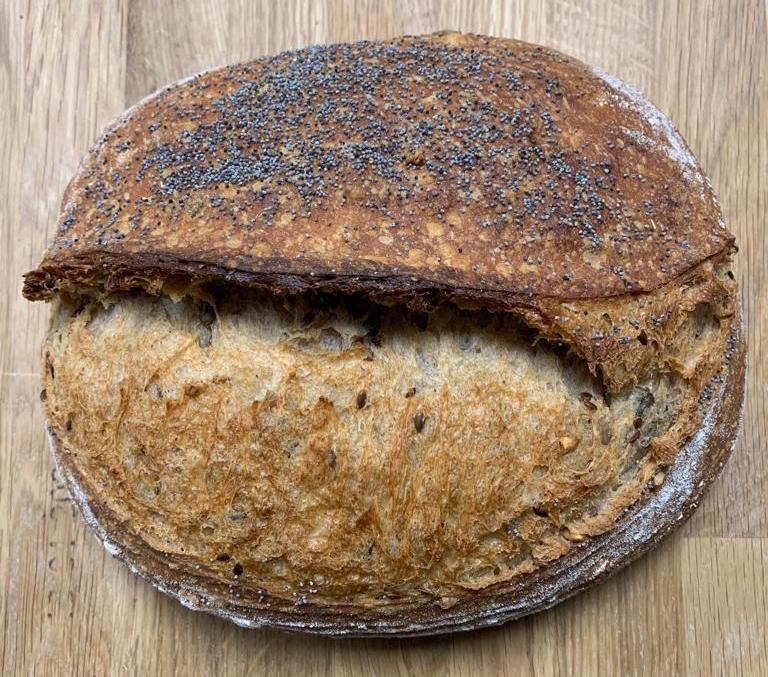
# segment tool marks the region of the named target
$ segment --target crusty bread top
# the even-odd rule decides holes
[[[49,298],[59,289],[83,284],[109,290],[137,285],[157,289],[169,278],[222,278],[284,290],[321,288],[414,298],[432,295],[511,306],[534,295],[586,299],[654,289],[733,246],[706,178],[668,119],[632,88],[554,51],[518,41],[448,33],[386,41],[313,47],[212,71],[170,86],[137,105],[106,132],[67,189],[55,240],[38,269],[27,274],[24,292],[29,299]]]

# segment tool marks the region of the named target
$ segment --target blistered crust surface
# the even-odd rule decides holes
[[[555,51],[516,41],[450,33],[388,41],[313,47],[216,70],[170,86],[136,106],[100,139],[67,190],[54,244],[39,268],[27,276],[25,295],[40,299],[73,282],[113,288],[152,283],[172,275],[219,277],[236,274],[238,280],[294,289],[303,285],[393,291],[405,296],[415,289],[483,300],[496,294],[582,298],[653,289],[732,245],[706,178],[667,118],[634,90]]]

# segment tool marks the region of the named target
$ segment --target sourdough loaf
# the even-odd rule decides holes
[[[104,133],[67,189],[55,240],[38,268],[26,275],[24,295],[56,302],[44,350],[43,389],[54,455],[83,513],[105,542],[137,571],[193,607],[228,615],[239,622],[343,634],[415,634],[496,623],[552,604],[639,555],[692,509],[731,449],[743,393],[743,340],[731,260],[735,250],[706,177],[667,118],[634,89],[557,52],[516,41],[445,33],[387,41],[313,47],[206,73],[171,86],[138,104]]]

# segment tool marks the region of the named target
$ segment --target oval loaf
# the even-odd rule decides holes
[[[443,33],[385,41],[312,47],[204,73],[165,88],[136,105],[104,132],[67,188],[54,242],[23,286],[27,299],[55,301],[52,325],[44,346],[43,391],[53,454],[84,516],[108,547],[142,575],[186,604],[253,626],[264,625],[332,634],[424,634],[496,624],[552,605],[636,558],[692,511],[731,450],[743,399],[744,347],[732,258],[736,250],[706,176],[669,120],[639,93],[619,80],[549,49],[513,40]]]

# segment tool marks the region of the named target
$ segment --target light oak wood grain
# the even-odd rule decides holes
[[[6,0],[0,4],[0,420],[0,667],[1,674],[444,675],[673,675],[768,675],[768,407],[768,354],[761,348],[768,335],[768,251],[764,221],[768,206],[768,24],[766,3],[759,0],[620,1],[362,0],[357,2],[112,0],[108,2]],[[496,629],[435,639],[392,641],[338,641],[245,630],[187,610],[152,589],[107,555],[81,524],[51,466],[43,435],[38,377],[38,347],[47,323],[47,307],[25,303],[20,296],[21,274],[35,265],[55,224],[61,193],[83,153],[110,119],[162,84],[205,68],[312,43],[386,37],[444,28],[516,37],[547,44],[609,70],[644,90],[676,123],[707,170],[741,248],[738,263],[750,349],[748,394],[744,429],[734,457],[692,520],[652,553],[602,585],[541,615]]]

